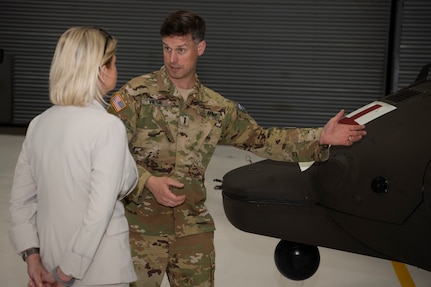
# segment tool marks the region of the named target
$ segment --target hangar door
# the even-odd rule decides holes
[[[117,67],[119,71],[118,87],[132,77],[158,69],[162,63],[161,43],[158,31],[163,20],[170,12],[180,9],[191,9],[203,16],[207,23],[207,50],[200,60],[198,71],[200,78],[207,86],[240,103],[264,126],[310,126],[321,125],[342,107],[348,112],[386,94],[385,87],[391,25],[392,1],[350,0],[343,1],[289,0],[248,1],[242,0],[222,1],[141,1],[137,0],[109,1],[86,0],[62,1],[2,0],[0,6],[0,48],[13,58],[12,91],[13,105],[11,123],[16,124],[27,124],[31,118],[50,106],[48,98],[48,78],[50,61],[58,38],[64,30],[71,26],[80,25],[101,26],[119,39]]]

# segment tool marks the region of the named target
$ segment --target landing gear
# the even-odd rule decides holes
[[[298,281],[310,278],[318,269],[320,261],[320,254],[318,248],[314,246],[283,240],[281,240],[276,247],[274,255],[274,259],[279,272],[289,279]]]

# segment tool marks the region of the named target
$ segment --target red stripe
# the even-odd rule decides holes
[[[381,107],[381,105],[377,104],[374,105],[366,109],[351,117],[352,118],[346,117],[342,118],[339,122],[339,123],[344,124],[354,125],[358,125],[358,123],[354,120],[368,113]]]
[[[374,105],[368,108],[353,116],[352,119],[354,120],[372,111],[381,107],[381,105],[377,104]]]

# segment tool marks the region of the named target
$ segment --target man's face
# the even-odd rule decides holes
[[[168,75],[173,83],[180,88],[188,89],[194,84],[197,61],[198,57],[202,55],[205,49],[205,41],[196,44],[193,40],[191,34],[183,36],[168,36],[162,38],[164,62]]]

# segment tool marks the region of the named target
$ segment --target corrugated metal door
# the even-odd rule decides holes
[[[399,71],[397,87],[400,88],[407,86],[415,80],[422,66],[431,63],[431,1],[427,0],[409,0],[403,2],[401,13],[402,17],[400,23],[399,59]]]
[[[164,18],[171,12],[178,9],[191,9],[202,15],[207,23],[207,49],[199,64],[198,70],[200,78],[207,86],[240,103],[264,126],[310,126],[321,125],[341,108],[349,112],[385,94],[385,71],[387,63],[388,36],[390,28],[391,0],[349,0],[341,1],[331,0],[321,1],[317,0],[217,1],[141,1],[136,0],[112,1],[81,0],[63,1],[1,0],[0,5],[0,47],[13,57],[13,124],[27,123],[35,115],[48,107],[48,78],[50,61],[58,38],[66,28],[76,25],[89,25],[102,27],[118,38],[118,85],[137,75],[158,69],[162,63],[162,55],[159,28]]]

